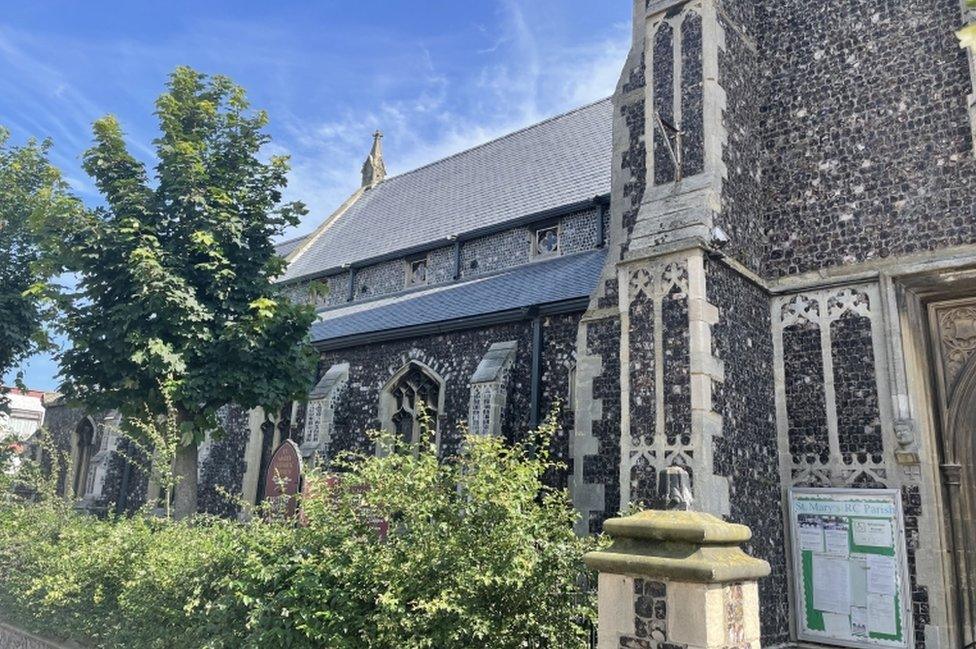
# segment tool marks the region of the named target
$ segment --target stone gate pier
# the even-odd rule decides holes
[[[760,648],[759,602],[757,580],[770,574],[769,563],[746,555],[739,546],[751,538],[751,529],[742,525],[727,523],[710,514],[687,511],[646,511],[636,515],[608,520],[604,529],[614,542],[608,549],[585,555],[586,564],[599,572],[599,649],[665,649]]]

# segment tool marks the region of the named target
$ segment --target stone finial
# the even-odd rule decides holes
[[[369,155],[362,167],[362,187],[370,189],[379,184],[386,176],[386,170],[382,152],[382,141],[383,135],[378,129],[374,134],[374,141]]]
[[[661,473],[659,485],[660,496],[664,503],[667,510],[687,511],[691,509],[693,498],[689,475],[686,470],[678,466],[669,466]]]

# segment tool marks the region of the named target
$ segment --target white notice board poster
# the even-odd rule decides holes
[[[882,647],[907,648],[912,637],[908,580],[901,498],[899,490],[794,488],[790,490],[790,517],[798,638],[819,643],[871,649]]]

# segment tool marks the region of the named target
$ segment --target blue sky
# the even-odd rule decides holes
[[[253,105],[269,111],[275,151],[292,155],[289,198],[303,200],[311,211],[294,236],[309,231],[359,184],[359,171],[375,129],[384,131],[384,152],[389,172],[400,173],[611,93],[630,42],[630,0],[407,0],[231,1],[188,2],[35,0],[6,4],[0,22],[0,123],[12,131],[14,143],[31,136],[54,139],[53,159],[85,202],[96,204],[99,198],[79,164],[81,154],[90,143],[90,123],[106,113],[115,114],[124,126],[133,154],[152,163],[151,141],[157,130],[151,107],[168,74],[176,65],[187,64],[205,72],[228,74],[247,89]],[[57,368],[51,357],[37,357],[25,364],[27,384],[38,389],[55,389]]]

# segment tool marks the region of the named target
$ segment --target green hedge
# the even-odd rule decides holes
[[[581,556],[595,541],[577,538],[572,531],[574,513],[563,492],[544,488],[542,478],[553,466],[543,444],[508,446],[496,438],[467,439],[464,453],[452,462],[440,462],[427,448],[399,448],[383,457],[359,456],[343,462],[341,483],[333,485],[322,475],[312,475],[316,497],[302,504],[308,525],[258,520],[242,523],[205,517],[177,523],[143,516],[106,521],[76,514],[56,502],[27,504],[8,497],[0,505],[0,616],[32,632],[75,640],[91,647],[195,647],[466,648],[585,647],[581,619],[594,619],[594,598],[575,593],[583,570]],[[377,534],[378,519],[390,527],[387,535]]]

